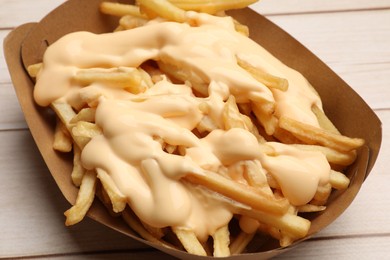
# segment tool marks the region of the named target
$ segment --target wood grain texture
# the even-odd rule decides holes
[[[300,41],[324,61],[360,94],[375,111],[383,123],[383,139],[382,148],[375,167],[353,203],[339,219],[316,236],[276,259],[386,259],[390,254],[390,197],[388,191],[390,180],[387,161],[390,155],[390,2],[386,0],[363,1],[333,0],[263,0],[253,6],[255,10],[265,15]],[[0,150],[0,189],[3,193],[0,197],[0,258],[17,257],[28,257],[58,259],[93,259],[97,258],[106,259],[170,259],[172,258],[96,223],[89,219],[71,228],[65,227],[63,213],[69,206],[61,194],[49,173],[29,133],[12,86],[3,56],[1,51],[0,56],[0,142],[2,146]],[[23,23],[38,21],[49,11],[64,1],[60,0],[0,0],[0,46],[11,29]]]
[[[338,12],[365,10],[369,9],[371,10],[386,9],[390,8],[390,3],[386,0],[371,0],[373,1],[357,0],[353,1],[347,0],[277,0],[261,0],[254,4],[253,8],[266,15],[284,15],[300,13]],[[5,8],[0,8],[0,27],[5,28],[11,28],[23,23],[30,22],[35,22],[45,16],[48,12],[66,0],[35,0],[31,3],[27,0],[2,0],[1,5]]]
[[[334,12],[332,13],[339,12],[354,11],[365,10],[370,9],[368,10],[388,9],[390,5],[389,1],[385,0],[372,0],[374,1],[356,0],[352,1],[348,0],[329,0],[325,1],[321,0],[261,0],[252,6],[261,13],[268,15],[284,15],[301,13],[304,14],[313,13]]]
[[[390,108],[390,100],[382,97],[385,95],[390,96],[387,77],[390,73],[390,26],[390,8],[389,10],[369,11],[362,11],[342,13],[301,14],[297,15],[279,16],[273,16],[268,18],[288,32],[297,39],[321,59],[338,74],[363,97],[370,106],[375,109]]]

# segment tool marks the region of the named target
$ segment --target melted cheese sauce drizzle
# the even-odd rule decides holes
[[[226,169],[241,161],[251,161],[260,165],[278,181],[285,196],[294,206],[308,203],[313,197],[318,185],[328,183],[330,167],[322,153],[302,151],[279,143],[266,143],[276,151],[274,156],[262,154],[257,139],[250,133],[242,129],[215,130],[203,138],[198,138],[192,131],[199,123],[204,115],[200,107],[205,101],[212,109],[209,116],[220,125],[224,102],[229,95],[234,95],[239,103],[254,102],[274,102],[277,116],[287,116],[317,126],[318,122],[311,110],[313,103],[321,108],[321,101],[301,74],[287,67],[256,43],[235,31],[232,19],[188,12],[189,17],[197,22],[198,27],[170,22],[152,21],[146,26],[127,31],[97,35],[86,32],[78,32],[66,35],[48,48],[44,56],[43,68],[38,75],[34,95],[36,102],[43,107],[56,100],[63,99],[76,107],[81,94],[89,91],[101,93],[96,113],[96,124],[103,130],[103,134],[93,138],[82,151],[82,162],[85,168],[106,172],[111,178],[136,214],[145,222],[157,227],[175,226],[189,228],[195,231],[199,239],[204,240],[218,228],[228,223],[233,215],[235,207],[224,198],[179,180],[189,172],[203,174],[205,169],[216,171]],[[182,68],[189,68],[199,77],[209,84],[208,97],[202,98],[194,96],[188,84],[174,84],[164,79],[145,92],[137,95],[100,83],[83,86],[79,85],[71,79],[80,69],[93,68],[127,67],[135,68],[147,60],[166,61]],[[286,92],[270,90],[237,65],[236,56],[269,73],[288,79],[289,87]],[[159,138],[169,144],[181,146],[186,151],[184,156],[170,154],[164,151]],[[260,171],[261,179],[266,179],[264,172]]]

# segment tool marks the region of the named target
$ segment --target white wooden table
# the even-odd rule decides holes
[[[386,166],[390,157],[390,0],[385,0],[264,0],[252,6],[255,10],[263,14],[286,30],[322,59],[361,95],[375,111],[383,123],[383,139],[381,152],[376,165],[354,202],[338,220],[313,238],[287,253],[282,255],[277,259],[312,259],[316,257],[323,259],[390,259],[390,173]],[[63,213],[69,206],[58,189],[39,154],[26,125],[13,89],[3,56],[1,51],[0,64],[0,245],[0,258],[20,258],[27,257],[56,259],[69,258],[81,259],[90,258],[117,259],[125,258],[148,259],[170,259],[170,257],[151,249],[88,219],[77,225],[70,228],[65,227]],[[52,9],[61,4],[65,0],[0,0],[0,28],[1,48],[4,37],[15,27],[26,22],[36,22]]]

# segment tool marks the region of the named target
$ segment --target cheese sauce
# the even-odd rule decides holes
[[[278,182],[285,197],[294,205],[304,205],[312,199],[319,184],[328,183],[330,167],[322,153],[303,151],[283,144],[271,142],[266,144],[275,151],[273,155],[263,155],[256,137],[244,129],[215,130],[200,139],[192,131],[200,122],[204,116],[201,104],[207,104],[210,108],[209,115],[219,126],[223,125],[221,113],[228,95],[234,95],[238,103],[257,102],[275,104],[276,116],[285,116],[317,126],[318,122],[311,110],[313,103],[320,107],[322,102],[301,74],[283,64],[255,42],[235,31],[233,20],[228,17],[220,17],[188,12],[188,16],[198,26],[153,20],[146,25],[132,30],[98,35],[87,32],[78,32],[66,35],[50,46],[44,55],[43,66],[38,75],[33,97],[40,106],[47,106],[54,101],[62,99],[76,107],[82,94],[101,93],[96,112],[96,123],[102,130],[104,134],[94,137],[84,148],[81,159],[84,167],[108,174],[135,213],[145,222],[156,227],[176,226],[194,230],[199,239],[204,240],[218,228],[229,223],[237,207],[226,199],[202,188],[190,185],[180,179],[188,173],[204,174],[205,170],[217,171],[231,167],[241,161],[250,161],[263,167],[259,174],[261,179],[266,180],[265,171],[271,174]],[[209,85],[207,97],[198,97],[193,94],[190,84],[174,84],[165,78],[144,92],[136,95],[106,84],[98,83],[82,86],[72,79],[80,69],[121,67],[136,68],[148,60],[163,61],[191,71]],[[236,56],[271,74],[287,79],[289,83],[288,91],[270,90],[237,65]],[[163,150],[161,140],[168,144],[179,146],[185,150],[184,155],[169,154]],[[243,177],[236,176],[238,182]]]

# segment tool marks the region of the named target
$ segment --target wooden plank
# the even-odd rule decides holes
[[[297,259],[301,260],[318,259],[324,260],[343,259],[357,259],[361,260],[382,259],[388,259],[390,252],[390,235],[385,236],[378,236],[346,237],[327,240],[311,240],[296,247],[292,250],[273,259],[281,260],[284,259]]]
[[[275,5],[275,0],[261,0],[252,6],[253,9],[257,10],[261,13],[267,15],[299,13],[316,12],[325,12],[345,10],[379,9],[390,7],[389,1],[385,0],[371,0],[373,1],[356,0],[352,2],[348,0],[330,0],[326,1],[320,0],[278,0]],[[2,6],[5,7],[0,9],[0,28],[11,28],[27,22],[36,22],[53,9],[65,1],[66,0],[37,0],[33,1],[25,0],[11,0],[13,1],[2,0]]]
[[[309,14],[282,16],[272,16],[270,19],[298,40],[321,59],[338,74],[362,96],[370,106],[376,109],[389,108],[390,102],[388,98],[382,98],[385,96],[389,97],[389,80],[388,76],[390,73],[390,52],[388,46],[390,46],[390,10],[383,10],[374,12],[367,11],[343,13]]]
[[[28,255],[67,254],[96,251],[127,250],[145,248],[146,246],[99,224],[87,218],[81,224],[68,228],[64,224],[65,218],[62,213],[70,206],[63,197],[42,160],[29,132],[25,130],[21,131],[0,131],[0,139],[3,147],[0,152],[0,189],[3,193],[0,197],[0,228],[2,232],[0,239],[0,257],[8,257]]]
[[[0,53],[0,83],[9,83],[10,81],[10,77],[6,63],[4,58],[3,45],[4,38],[7,36],[10,31],[11,30],[0,30],[0,49],[2,50]]]
[[[334,222],[324,230],[315,236],[317,238],[325,238],[342,237],[347,234],[350,236],[358,236],[363,234],[368,235],[374,234],[379,235],[390,235],[390,225],[389,221],[390,215],[389,211],[390,209],[390,196],[385,196],[388,192],[389,177],[390,177],[388,173],[379,171],[381,165],[385,160],[382,156],[379,160],[376,168],[364,183],[359,193],[350,207]]]
[[[65,228],[63,213],[69,206],[53,181],[28,131],[21,131],[0,131],[0,141],[3,147],[0,151],[0,189],[2,193],[0,200],[0,207],[2,211],[0,219],[2,234],[0,238],[0,257],[7,257],[27,255],[48,255],[69,254],[76,255],[84,252],[105,251],[120,252],[145,247],[116,232],[110,230],[88,219],[70,228]],[[377,164],[350,208],[335,222],[316,236],[315,240],[319,243],[316,250],[324,250],[339,243],[333,241],[350,241],[351,237],[343,238],[347,234],[353,238],[359,236],[374,237],[381,241],[390,233],[390,199],[387,195],[389,173],[387,169],[387,159],[390,155],[390,110],[377,112],[384,124],[384,136],[382,148]],[[341,252],[340,246],[335,249],[339,256],[352,254],[347,247]],[[305,249],[313,253],[310,245],[318,245],[309,241],[303,244]]]
[[[374,1],[356,0],[352,1],[348,0],[329,0],[325,1],[321,0],[276,0],[278,1],[270,0],[261,0],[255,4],[251,7],[263,14],[267,15],[290,14],[295,13],[326,12],[359,10],[376,9],[384,9],[390,7],[390,2],[386,0],[372,0]]]
[[[26,129],[27,127],[24,116],[22,112],[16,96],[15,92],[11,83],[0,83],[0,109],[1,113],[0,120],[0,130],[22,129]]]
[[[36,0],[32,1],[26,0],[2,0],[0,1],[2,8],[0,8],[0,28],[12,28],[25,23],[30,22],[37,22],[52,10],[65,1],[66,0]]]

